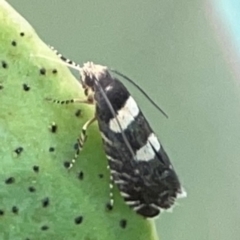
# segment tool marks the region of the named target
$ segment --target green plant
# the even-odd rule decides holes
[[[40,54],[57,59],[55,55],[38,37],[30,25],[3,0],[0,0],[0,137],[1,141],[0,150],[0,239],[6,240],[41,239],[81,239],[85,240],[130,239],[146,240],[156,239],[155,230],[152,222],[144,219],[137,215],[125,205],[117,190],[114,188],[115,208],[110,212],[106,211],[105,206],[109,196],[109,173],[106,168],[107,164],[98,130],[97,125],[91,126],[88,135],[88,140],[76,163],[70,171],[64,167],[64,162],[70,160],[74,155],[74,144],[80,132],[81,127],[94,113],[94,108],[79,104],[63,106],[55,105],[43,100],[47,97],[54,97],[60,99],[68,99],[74,97],[84,98],[80,84],[73,78],[68,69],[60,64],[32,56]],[[52,122],[57,122],[57,132],[53,133],[48,129]],[[77,117],[74,113],[81,108],[81,115]]]

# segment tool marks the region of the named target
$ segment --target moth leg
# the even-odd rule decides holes
[[[86,122],[83,127],[80,135],[78,139],[77,140],[77,149],[75,153],[74,158],[70,161],[64,162],[64,166],[68,169],[72,168],[73,164],[75,163],[77,158],[79,155],[81,150],[82,150],[84,142],[85,142],[87,137],[86,132],[87,128],[96,120],[96,117],[93,117],[93,118]],[[94,104],[93,97],[92,93],[91,95],[87,96],[87,99],[84,100],[76,98],[65,100],[61,100],[49,98],[45,98],[45,100],[55,103],[63,105],[63,104],[76,103]]]
[[[110,172],[109,190],[109,201],[106,205],[107,210],[112,210],[114,205],[113,190],[113,183],[114,185],[113,177]],[[109,169],[109,165],[107,168]]]
[[[94,117],[87,121],[82,128],[81,133],[78,139],[77,140],[77,149],[75,153],[74,157],[71,162],[69,166],[69,170],[71,168],[76,161],[76,160],[78,157],[83,148],[84,143],[85,143],[87,138],[87,134],[86,133],[89,126],[95,121],[96,121],[96,117],[94,115]]]
[[[84,99],[86,100],[76,98],[65,100],[61,100],[49,98],[46,98],[44,99],[50,102],[58,104],[63,104],[61,105],[65,104],[80,103],[90,104],[94,104],[94,103],[91,98]]]
[[[62,105],[65,104],[80,103],[91,104],[95,104],[94,99],[94,93],[91,89],[84,87],[84,94],[85,94],[87,98],[85,99],[80,99],[76,98],[65,100],[61,100],[49,98],[46,98],[44,99],[53,103],[62,104]]]

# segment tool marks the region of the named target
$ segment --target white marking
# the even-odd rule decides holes
[[[126,178],[131,180],[133,178],[131,176],[126,173],[121,173],[122,176]],[[120,173],[119,174],[120,176]]]
[[[114,87],[112,86],[107,86],[105,89],[105,91],[109,91]]]
[[[107,143],[112,146],[113,144],[113,142],[109,140],[103,132],[100,132],[102,139]]]
[[[146,206],[149,206],[146,204],[142,204],[133,208],[134,211],[137,211]],[[150,204],[150,206],[156,209],[160,210],[160,213],[165,210],[161,208],[154,204]],[[154,220],[158,218],[159,216],[159,214],[154,217],[145,217],[148,219]]]
[[[148,138],[147,142],[143,147],[136,151],[136,156],[137,160],[142,161],[148,161],[152,159],[154,159],[155,155],[153,148],[156,150],[154,151],[159,151],[160,149],[160,144],[155,134],[153,133],[151,133]]]
[[[139,201],[127,201],[126,199],[126,204],[131,206],[132,205],[139,204],[141,202]]]
[[[151,204],[150,205],[150,206],[156,209],[162,209],[155,204],[153,203]]]
[[[122,180],[115,180],[114,183],[117,184],[128,184],[128,183]]]
[[[120,175],[119,174],[117,171],[113,170],[111,170],[110,173],[114,175],[116,174]]]
[[[182,186],[181,188],[181,192],[179,193],[177,193],[177,198],[183,198],[187,197],[187,192],[186,191]]]
[[[120,192],[121,196],[124,198],[126,198],[130,196],[130,195],[124,192]]]
[[[113,158],[108,155],[106,155],[106,158],[110,161],[115,162],[119,162],[119,160]]]
[[[107,155],[106,154],[106,158],[109,160],[113,159],[112,158],[111,156]]]
[[[137,176],[138,175],[140,174],[140,171],[137,169],[135,169],[134,172]]]
[[[141,204],[137,206],[132,208],[134,209],[132,210],[137,211],[143,207],[147,205],[144,204]]]
[[[123,131],[133,122],[139,113],[139,109],[136,102],[135,101],[130,95],[129,97],[126,101],[124,106],[116,113],[118,121],[114,118],[110,120],[109,125],[110,129],[114,132],[120,133],[121,131],[119,124],[120,124]]]
[[[110,189],[114,188],[113,187],[113,185],[111,184],[109,184]]]

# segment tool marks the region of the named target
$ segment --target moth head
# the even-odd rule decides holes
[[[105,66],[95,64],[92,62],[86,62],[88,63],[84,63],[82,68],[80,69],[80,73],[81,77],[82,87],[84,88],[85,92],[88,92],[90,88],[93,91],[95,91],[96,87],[99,84],[97,83],[101,84],[101,80],[105,78],[107,76],[108,72],[107,67]]]

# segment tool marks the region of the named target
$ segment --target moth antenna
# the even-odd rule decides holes
[[[134,86],[149,100],[156,109],[158,109],[158,111],[160,111],[167,119],[168,117],[168,115],[153,101],[144,90],[131,79],[125,75],[118,71],[114,69],[111,69],[109,70],[116,74],[122,77],[132,84]]]
[[[80,65],[73,61],[69,59],[64,56],[59,52],[52,46],[48,45],[51,50],[64,62],[70,64],[71,66],[75,66],[76,67],[81,68]]]
[[[117,123],[121,131],[121,134],[127,147],[129,150],[134,160],[136,158],[133,150],[125,134],[117,117],[115,110],[113,108],[111,103],[110,102],[103,89],[96,79],[95,78],[95,83],[99,89],[109,108],[112,114],[116,120]]]

